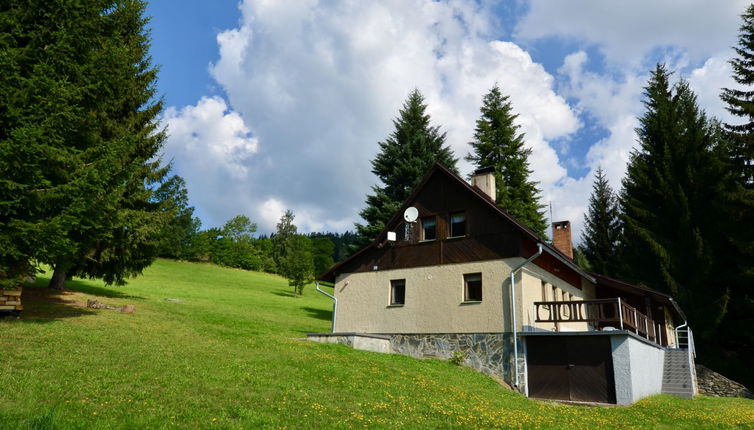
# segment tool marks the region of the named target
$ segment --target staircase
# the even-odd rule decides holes
[[[662,393],[684,398],[691,398],[696,392],[696,374],[694,365],[688,349],[684,349],[666,348],[665,355],[662,384]]]

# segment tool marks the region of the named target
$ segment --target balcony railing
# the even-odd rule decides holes
[[[616,329],[633,331],[637,334],[659,344],[662,344],[662,329],[661,324],[657,323],[618,298],[606,299],[568,301],[534,302],[535,323],[572,323],[581,322],[592,323],[599,328],[612,327]]]

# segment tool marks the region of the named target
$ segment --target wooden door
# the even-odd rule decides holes
[[[527,358],[529,393],[531,397],[550,399],[588,402],[615,403],[615,394],[610,343],[609,336],[571,336],[556,335],[552,336],[527,336]]]

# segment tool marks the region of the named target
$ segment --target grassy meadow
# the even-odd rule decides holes
[[[510,391],[488,377],[445,361],[357,351],[341,345],[331,345],[297,340],[309,332],[330,331],[331,301],[307,286],[302,297],[294,298],[285,280],[276,276],[198,264],[159,260],[141,276],[124,287],[105,287],[98,281],[76,280],[70,283],[71,292],[57,293],[41,288],[49,278],[41,275],[36,287],[24,289],[25,310],[20,319],[0,319],[0,428],[16,429],[263,428],[433,428],[691,429],[754,428],[754,400],[703,397],[687,400],[661,396],[645,399],[630,407],[586,407],[531,400]],[[115,310],[85,308],[86,300],[93,298],[112,306],[135,305],[135,313],[126,315]]]

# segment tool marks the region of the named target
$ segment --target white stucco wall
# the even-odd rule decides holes
[[[338,312],[335,330],[339,332],[382,333],[460,333],[503,332],[503,300],[501,288],[511,270],[510,262],[506,260],[491,261],[356,273],[338,276],[334,291],[338,301]],[[482,273],[482,302],[464,303],[464,291],[463,274]],[[390,306],[390,280],[405,279],[405,304],[401,306]]]
[[[524,261],[523,257],[477,262],[344,274],[337,277],[334,291],[339,303],[335,332],[380,333],[492,333],[513,331],[510,325],[510,273],[512,268]],[[518,330],[531,323],[533,302],[541,300],[541,279],[574,295],[575,299],[584,297],[585,293],[533,264],[529,264],[516,278]],[[463,274],[482,273],[483,301],[475,303],[464,303]],[[401,306],[390,306],[390,280],[405,279],[405,304]],[[586,324],[574,325],[573,330],[586,329]]]
[[[628,405],[642,398],[661,393],[664,361],[664,351],[661,347],[652,345],[626,334],[615,334],[610,336],[611,342],[617,405]]]

